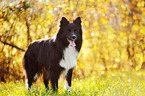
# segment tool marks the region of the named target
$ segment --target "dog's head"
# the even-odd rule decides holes
[[[68,42],[70,46],[76,46],[76,45],[75,41],[81,37],[78,37],[82,35],[81,26],[81,19],[82,18],[78,17],[71,23],[69,23],[69,21],[64,17],[63,16],[60,22],[60,32],[59,33],[63,39],[64,40],[66,41],[64,42]]]

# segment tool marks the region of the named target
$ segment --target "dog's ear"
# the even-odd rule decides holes
[[[70,22],[64,17],[63,16],[60,22],[60,27],[61,27],[66,25]]]
[[[81,19],[82,18],[78,17],[72,22],[79,25],[81,25]]]

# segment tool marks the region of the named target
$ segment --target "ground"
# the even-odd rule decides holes
[[[97,74],[89,77],[83,78],[73,78],[72,85],[72,92],[69,93],[65,90],[64,85],[65,84],[64,80],[60,80],[59,83],[59,90],[55,95],[50,87],[51,91],[46,91],[45,88],[44,84],[40,81],[38,80],[36,84],[33,85],[32,91],[29,91],[26,89],[24,81],[19,81],[15,82],[11,81],[6,83],[0,83],[0,96],[24,96],[29,95],[34,96],[38,95],[39,96],[47,96],[51,95],[60,96],[145,96],[145,71],[138,71],[134,72],[111,72],[103,74]]]

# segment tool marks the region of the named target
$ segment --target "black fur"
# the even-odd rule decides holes
[[[82,44],[82,35],[81,22],[81,18],[79,17],[74,20],[73,23],[69,23],[69,21],[64,17],[62,17],[62,19],[60,22],[60,28],[58,33],[57,34],[55,39],[52,38],[40,40],[35,41],[30,44],[24,56],[23,61],[23,66],[25,70],[26,74],[26,79],[27,77],[28,81],[29,88],[35,80],[34,81],[34,76],[37,74],[43,74],[43,76],[45,87],[49,89],[48,86],[50,80],[51,82],[51,84],[54,92],[55,91],[58,89],[58,80],[61,73],[64,69],[64,68],[59,65],[60,60],[63,59],[64,59],[63,54],[63,50],[69,46],[69,43],[67,39],[72,40],[72,38],[74,39],[73,35],[72,37],[73,32],[72,34],[73,31],[75,35],[75,42],[76,46],[75,47],[78,52],[80,51]],[[69,86],[71,86],[71,82],[72,74],[74,68],[70,68],[66,76],[66,80],[67,80]]]

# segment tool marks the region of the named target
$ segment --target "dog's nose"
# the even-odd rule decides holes
[[[74,34],[72,37],[72,40],[75,40],[77,38]]]

